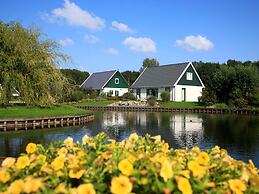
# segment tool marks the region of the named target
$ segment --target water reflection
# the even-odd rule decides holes
[[[24,149],[27,143],[32,142],[41,143],[45,144],[57,140],[62,140],[71,135],[76,140],[81,140],[82,136],[86,134],[90,136],[93,136],[103,131],[107,133],[110,137],[120,141],[127,137],[132,133],[135,132],[142,136],[148,133],[152,135],[161,135],[173,148],[190,148],[196,145],[204,149],[209,149],[216,145],[220,146],[227,149],[233,157],[247,161],[252,158],[258,167],[259,165],[259,116],[225,115],[195,114],[150,113],[139,112],[95,112],[95,121],[80,127],[73,127],[58,129],[43,130],[0,134],[0,156],[17,156],[20,152],[24,152]]]

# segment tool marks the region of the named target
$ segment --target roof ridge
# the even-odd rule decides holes
[[[149,67],[147,68],[156,68],[168,66],[181,65],[185,65],[183,64],[187,65],[191,62],[182,62],[184,63],[180,63],[168,64],[159,66],[155,66]]]
[[[114,72],[119,70],[108,70],[106,71],[102,71],[91,73],[94,74],[101,73]]]

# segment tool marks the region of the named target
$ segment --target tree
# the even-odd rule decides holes
[[[65,76],[71,84],[76,85],[81,85],[85,79],[89,76],[89,73],[85,71],[81,71],[76,69],[61,69],[62,74],[65,75]]]
[[[67,56],[58,51],[59,45],[55,42],[43,36],[43,34],[37,27],[33,26],[27,29],[26,29],[19,23],[12,22],[5,24],[0,21],[0,75],[2,88],[0,99],[0,104],[8,105],[8,104],[12,97],[11,92],[14,88],[19,91],[20,94],[19,99],[29,105],[48,105],[62,100],[64,94],[70,88],[66,78],[61,73],[57,66],[69,59]]]
[[[140,74],[139,72],[135,71],[126,71],[122,72],[122,74],[123,76],[129,84],[132,85],[136,79],[137,79]]]
[[[151,59],[147,58],[143,60],[143,63],[141,69],[140,67],[140,72],[142,72],[146,67],[150,67],[159,66],[159,63],[157,59],[153,58]]]

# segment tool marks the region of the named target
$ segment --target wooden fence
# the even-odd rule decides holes
[[[14,119],[0,120],[0,131],[12,131],[25,130],[43,128],[63,127],[64,126],[73,126],[83,124],[91,121],[94,120],[94,115],[89,113],[89,114],[82,115],[78,116],[70,116],[58,117],[42,118],[22,119]]]

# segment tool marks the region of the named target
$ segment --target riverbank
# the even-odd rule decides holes
[[[55,105],[57,106],[43,107],[45,108],[39,107],[35,107],[19,106],[15,106],[4,108],[0,108],[0,119],[15,119],[38,118],[49,117],[68,116],[76,116],[85,114],[90,112],[89,110],[85,110],[69,105]]]

